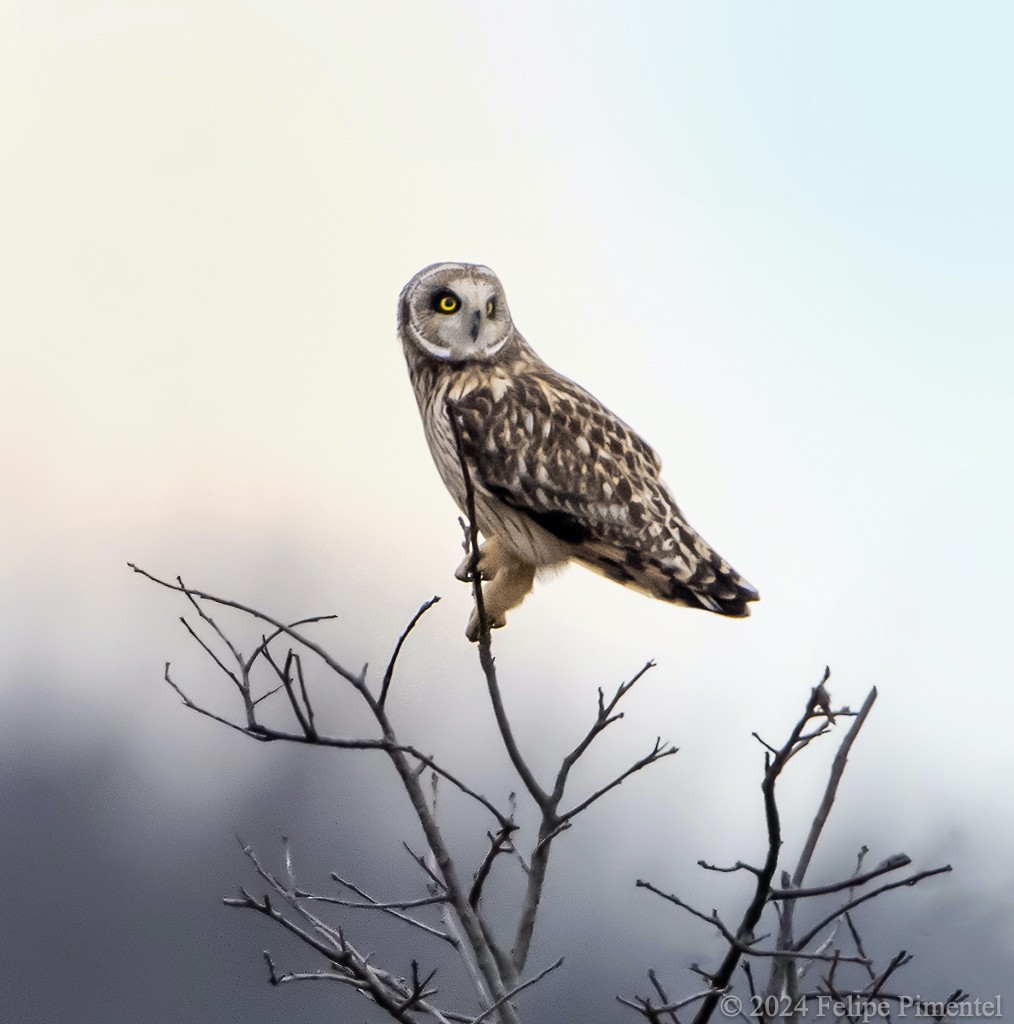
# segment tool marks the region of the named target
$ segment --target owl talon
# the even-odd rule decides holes
[[[473,610],[466,629],[466,637],[469,641],[474,643],[478,641],[480,629],[479,624],[479,620],[477,611]],[[502,616],[490,620],[490,629],[496,629],[503,628],[506,624],[506,616]]]
[[[478,567],[481,580],[490,581],[495,578],[498,566],[492,562],[485,543],[480,548],[479,552]],[[470,583],[472,579],[472,553],[470,552],[459,565],[454,573],[455,578],[463,582]]]

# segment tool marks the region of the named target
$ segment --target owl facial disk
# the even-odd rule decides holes
[[[509,342],[512,326],[501,286],[495,275],[486,267],[464,264],[438,264],[417,274],[404,289],[400,313],[402,331],[423,351],[433,358],[450,362],[489,361]]]

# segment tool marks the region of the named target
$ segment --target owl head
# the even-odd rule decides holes
[[[512,322],[502,285],[496,275],[486,266],[460,263],[439,263],[427,267],[415,275],[402,290],[399,303],[398,320],[399,335],[407,349],[411,347],[436,360],[454,363],[491,361],[503,350],[514,334]]]

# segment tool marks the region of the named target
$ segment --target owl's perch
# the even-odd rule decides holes
[[[290,933],[325,961],[323,971],[283,971],[267,953],[268,980],[274,985],[303,980],[332,980],[363,994],[394,1020],[407,1024],[426,1018],[445,1024],[521,1024],[517,999],[564,963],[561,958],[524,977],[555,840],[583,813],[635,773],[677,752],[659,739],[646,755],[588,795],[566,803],[571,773],[601,733],[623,716],[618,705],[653,665],[650,661],[608,699],[600,688],[595,720],[562,760],[551,786],[543,786],[520,752],[505,709],[491,652],[488,628],[480,631],[478,650],[492,706],[507,754],[538,812],[535,835],[516,820],[513,794],[506,810],[428,754],[398,737],[389,714],[397,655],[433,601],[425,602],[401,635],[376,693],[365,672],[348,670],[305,630],[323,625],[324,616],[289,624],[250,606],[132,569],[186,599],[200,621],[184,626],[239,696],[238,717],[212,711],[190,698],[165,667],[165,678],[187,707],[253,739],[383,753],[394,768],[428,846],[423,854],[410,853],[422,872],[422,893],[382,901],[334,872],[334,882],[360,898],[311,892],[298,886],[286,844],[283,874],[271,873],[248,845],[243,847],[266,895],[244,889],[226,905],[255,911]],[[727,951],[716,970],[693,969],[708,980],[708,990],[673,1000],[654,971],[648,974],[655,996],[619,1000],[650,1022],[670,1022],[678,1010],[696,1006],[695,1024],[714,1020],[721,995],[730,992],[737,966],[743,969],[752,996],[792,994],[805,1001],[829,991],[843,997],[899,999],[883,986],[911,957],[900,952],[878,973],[861,943],[853,912],[891,889],[910,886],[951,869],[947,866],[919,871],[869,889],[864,886],[909,864],[909,858],[897,854],[871,870],[862,870],[864,848],[853,877],[807,886],[804,877],[834,801],[847,756],[873,704],[875,690],[858,713],[833,709],[823,682],[812,690],[804,714],[781,747],[765,743],[763,793],[768,853],[759,868],[739,861],[730,869],[699,862],[711,872],[748,871],[754,878],[754,893],[737,924],[700,910],[649,881],[637,884],[718,930]],[[346,915],[371,910],[451,947],[462,962],[480,1008],[467,1013],[440,1005],[432,968],[424,972],[413,959],[409,978],[383,967],[348,939]],[[783,871],[777,889],[778,860],[785,845],[775,786],[789,764],[844,717],[855,719],[834,761],[823,796],[793,874]],[[488,848],[471,877],[442,831],[436,800],[438,779],[468,797],[469,806],[496,825],[486,829]],[[334,736],[324,729],[314,707],[315,678],[321,668],[345,681],[348,692],[364,702],[377,728],[374,735]],[[506,922],[494,919],[483,897],[493,884],[507,882],[500,868],[505,856],[524,870],[509,947],[498,938]],[[258,624],[259,636],[248,655],[208,611],[210,605],[232,609]],[[822,910],[797,933],[793,913],[840,892],[845,899],[829,912]],[[266,708],[281,705],[295,725],[287,730],[262,719]],[[779,908],[775,943],[758,934],[770,906]],[[772,965],[766,990],[755,986],[752,962]],[[805,967],[827,968],[817,987],[802,988]],[[344,912],[338,925],[320,915],[322,904]],[[862,985],[843,976],[847,969],[866,971]],[[849,931],[843,940],[835,935],[839,921]],[[440,913],[439,922],[423,920],[428,910]]]
[[[428,754],[399,740],[387,711],[397,657],[412,630],[436,600],[424,603],[399,638],[377,693],[370,686],[365,669],[357,673],[346,668],[301,629],[327,620],[320,616],[290,624],[237,601],[225,599],[177,581],[169,582],[132,565],[131,569],[161,586],[182,594],[228,655],[220,656],[185,619],[184,626],[240,695],[243,722],[213,712],[190,698],[165,667],[164,678],[188,708],[259,741],[283,741],[348,750],[372,750],[384,753],[394,766],[428,844],[428,853],[416,860],[427,873],[427,897],[371,904],[372,908],[436,935],[453,946],[463,959],[483,1008],[477,1016],[438,1010],[431,1002],[427,980],[409,983],[375,967],[344,936],[306,911],[307,900],[349,906],[348,902],[308,893],[268,873],[248,848],[244,848],[261,879],[269,884],[293,918],[268,897],[260,899],[246,891],[226,901],[229,906],[255,910],[280,924],[329,960],[334,979],[354,986],[397,1020],[409,1021],[417,1010],[440,1020],[520,1024],[513,998],[559,967],[562,960],[524,979],[553,842],[581,814],[630,776],[676,751],[659,740],[648,754],[584,798],[564,806],[570,772],[598,734],[621,717],[615,707],[650,666],[650,662],[606,702],[600,690],[597,716],[584,737],[564,758],[550,791],[543,788],[522,756],[507,717],[491,653],[488,627],[479,634],[480,659],[504,747],[541,815],[525,866],[524,892],[518,903],[518,919],[510,949],[500,946],[481,903],[495,862],[504,854],[518,856],[513,806],[508,814]],[[497,831],[490,834],[490,848],[471,885],[466,886],[438,824],[435,805],[424,789],[422,772],[451,784],[496,821]],[[364,701],[378,727],[378,736],[346,737],[329,735],[321,729],[315,712],[305,655],[314,656]],[[207,611],[205,605],[224,606],[270,626],[247,656]],[[288,731],[266,723],[261,717],[265,704],[282,694],[297,728]],[[407,915],[408,907],[441,906],[446,927],[437,930]],[[278,972],[269,958],[269,973],[273,984],[330,975]],[[270,686],[257,684],[258,670],[271,674]],[[290,645],[284,657],[273,653],[273,645],[284,642]]]
[[[465,526],[465,557],[455,573],[457,579],[474,584],[475,608],[466,627],[466,638],[475,643],[492,628],[502,628],[506,623],[506,613],[519,605],[532,590],[537,567],[516,554],[498,537],[491,537],[481,546],[478,541],[479,528],[476,514],[474,485],[464,449],[455,401],[449,398],[444,403],[451,428],[463,481],[467,519]]]
[[[469,552],[455,571],[455,577],[461,581],[471,583],[475,572],[485,585],[483,589],[484,604],[491,628],[501,628],[506,625],[506,613],[520,605],[533,588],[537,567],[520,558],[508,549],[499,538],[493,537],[480,546],[478,561],[471,551],[471,544],[466,540]],[[480,631],[479,613],[476,608],[470,617],[466,630],[466,637],[472,642],[478,642]],[[466,526],[466,537],[470,534]],[[473,571],[473,563],[478,565]]]
[[[445,413],[450,426],[463,484],[467,522],[464,526],[466,535],[464,566],[467,562],[467,580],[472,583],[475,605],[474,618],[475,624],[473,637],[472,618],[466,631],[469,640],[473,642],[482,640],[488,645],[491,624],[486,610],[482,582],[482,548],[479,541],[479,530],[475,509],[475,495],[470,472],[465,455],[457,411],[453,399],[447,398],[445,402]],[[462,571],[460,565],[456,575]]]

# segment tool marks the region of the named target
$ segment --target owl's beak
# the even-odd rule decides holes
[[[481,325],[481,312],[477,310],[473,312],[470,330],[470,334],[473,342],[477,341]]]

